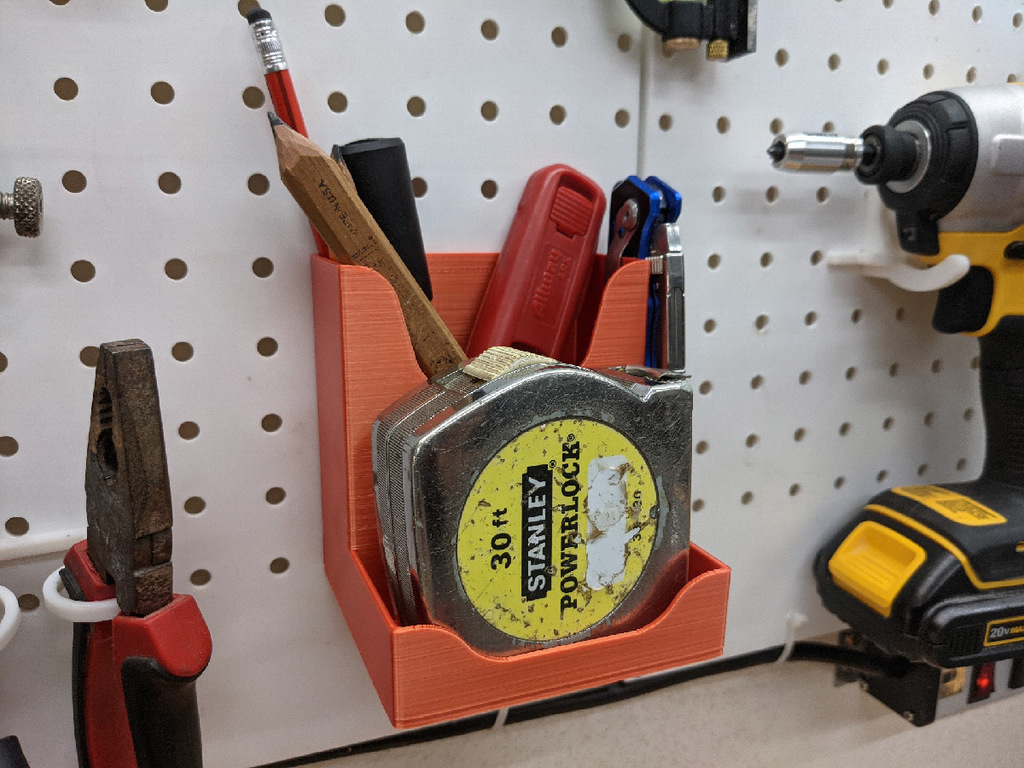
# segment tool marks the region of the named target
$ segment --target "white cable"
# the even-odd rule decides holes
[[[13,592],[5,587],[0,586],[0,607],[3,611],[3,615],[0,619],[0,652],[9,643],[17,631],[21,617],[20,607],[16,597]]]
[[[786,662],[791,655],[796,641],[796,633],[797,629],[808,621],[808,617],[804,614],[796,611],[791,611],[787,613],[786,622],[786,640],[782,651],[775,663],[780,664]]]
[[[491,729],[500,729],[505,725],[510,709],[507,707],[498,710],[495,721],[492,725]]]
[[[47,578],[43,586],[43,602],[47,609],[54,615],[65,620],[77,623],[93,623],[109,621],[121,613],[116,598],[98,601],[81,601],[73,600],[60,593],[59,588],[61,582],[59,568]]]

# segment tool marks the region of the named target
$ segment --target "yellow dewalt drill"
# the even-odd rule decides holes
[[[874,497],[819,553],[814,567],[818,590],[826,606],[877,647],[889,653],[943,668],[974,666],[976,671],[997,660],[1015,658],[1010,687],[1024,687],[1024,86],[961,87],[927,94],[898,109],[885,125],[871,126],[857,138],[797,134],[778,137],[768,151],[776,167],[815,171],[852,170],[863,183],[877,185],[883,203],[895,212],[901,246],[932,265],[955,253],[967,254],[971,266],[963,279],[940,291],[932,323],[936,331],[979,336],[982,402],[986,427],[986,455],[982,476],[971,482],[893,488]]]

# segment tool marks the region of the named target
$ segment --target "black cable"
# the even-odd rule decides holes
[[[509,709],[503,724],[508,725],[618,702],[711,675],[748,668],[777,661],[783,651],[783,645],[694,667],[689,667],[657,675],[615,683],[601,687],[516,706]],[[292,768],[322,761],[432,741],[491,728],[498,722],[496,713],[487,713],[430,727],[336,748],[305,756],[262,765],[257,768]],[[809,642],[796,642],[787,661],[821,662],[846,667],[870,676],[902,677],[910,667],[910,662],[902,658],[885,656],[840,646]]]

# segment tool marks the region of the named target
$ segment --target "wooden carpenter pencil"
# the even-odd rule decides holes
[[[270,119],[275,140],[282,181],[323,238],[338,261],[368,267],[378,272],[389,281],[397,293],[416,356],[426,375],[431,376],[451,370],[465,360],[465,354],[395,250],[360,200],[351,178],[344,169],[314,143],[292,129],[271,112]]]

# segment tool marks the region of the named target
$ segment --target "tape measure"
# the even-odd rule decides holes
[[[640,627],[661,613],[686,581],[689,540],[692,391],[687,374],[647,368],[590,370],[500,346],[413,391],[379,416],[373,427],[373,462],[379,526],[395,613],[402,624],[429,622],[449,627],[475,648],[501,656]]]

